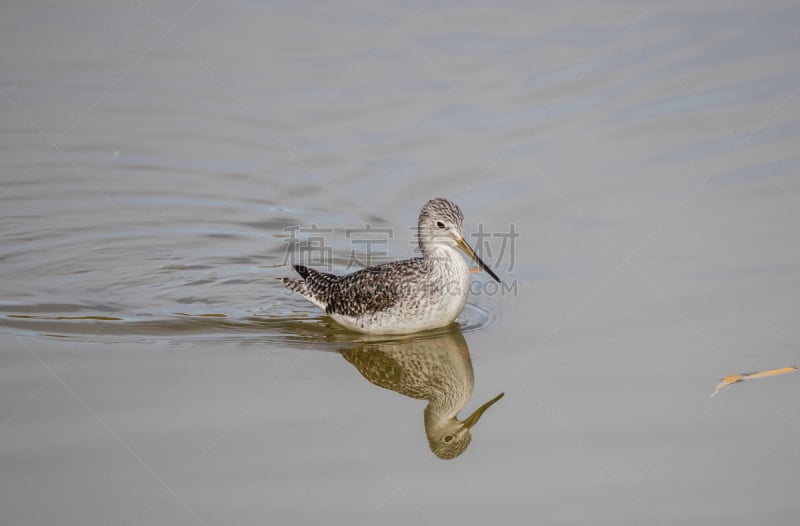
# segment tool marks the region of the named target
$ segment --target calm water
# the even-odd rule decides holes
[[[800,7],[794,2],[749,3],[595,2],[492,5],[452,2],[301,4],[295,2],[8,2],[0,6],[0,376],[0,514],[7,524],[610,524],[790,524],[796,522],[800,431],[800,374],[739,383],[707,398],[724,375],[798,364],[800,268],[800,61]],[[284,291],[278,280],[297,256],[344,273],[369,257],[375,262],[409,257],[413,248],[410,227],[427,198],[449,196],[465,210],[465,229],[506,283],[506,289],[485,289],[486,275],[475,275],[475,293],[454,328],[400,340],[366,339],[338,328],[311,304]],[[434,456],[422,414],[443,379],[403,363],[403,359],[433,355],[464,398],[461,419],[501,392],[506,392],[473,429],[470,447],[453,461]]]

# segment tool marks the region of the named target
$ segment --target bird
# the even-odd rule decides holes
[[[482,405],[465,419],[459,419],[458,414],[471,398],[474,384],[473,369],[466,341],[458,329],[429,338],[400,339],[381,342],[368,342],[357,346],[339,350],[340,354],[351,364],[356,367],[363,377],[373,384],[409,397],[429,401],[424,410],[424,426],[430,449],[440,459],[452,459],[462,454],[471,443],[471,431],[488,408],[503,397],[502,393]]]
[[[463,213],[456,203],[444,198],[428,200],[419,213],[417,233],[420,257],[368,267],[346,275],[335,275],[299,265],[292,266],[303,279],[281,278],[285,287],[301,295],[322,309],[336,322],[353,331],[369,334],[406,334],[443,327],[453,322],[461,312],[468,296],[471,271],[459,249],[477,263],[479,269],[486,272],[499,283],[501,279],[481,259],[463,237]]]

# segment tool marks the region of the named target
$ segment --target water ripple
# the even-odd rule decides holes
[[[234,317],[222,312],[193,313],[175,312],[167,316],[153,317],[127,317],[123,314],[112,315],[87,312],[84,305],[3,305],[3,329],[20,333],[35,333],[41,336],[109,343],[151,341],[155,336],[160,341],[167,340],[171,343],[219,342],[238,343],[283,348],[287,346],[306,349],[333,350],[343,343],[384,342],[409,339],[409,335],[366,335],[350,331],[340,326],[320,311],[287,311],[277,314]],[[487,327],[494,323],[498,316],[490,307],[468,303],[457,321],[449,326],[415,334],[414,339],[432,338],[454,329],[465,333]]]

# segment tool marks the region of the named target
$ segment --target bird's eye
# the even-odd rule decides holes
[[[448,435],[444,437],[444,441],[445,443],[449,443],[453,440],[454,436],[452,435]]]
[[[445,228],[445,224],[441,221],[437,221],[436,224],[436,225],[439,229],[443,229]]]

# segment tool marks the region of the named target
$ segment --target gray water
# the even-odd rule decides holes
[[[800,373],[747,381],[708,397],[720,377],[799,363],[800,215],[800,7],[794,2],[615,2],[474,4],[470,2],[335,2],[136,2],[4,2],[0,8],[0,520],[4,524],[661,524],[792,524],[797,520],[800,422]],[[505,391],[475,428],[470,448],[454,460],[439,460],[428,447],[422,415],[426,403],[371,384],[337,351],[362,345],[365,338],[339,328],[313,305],[285,291],[278,281],[316,240],[324,243],[318,263],[340,274],[358,266],[352,257],[380,262],[410,257],[418,208],[437,195],[461,204],[467,234],[488,233],[482,252],[506,285],[492,290],[485,274],[475,274],[475,292],[451,333],[469,348],[475,387],[461,417]],[[414,348],[425,335],[389,343]]]

